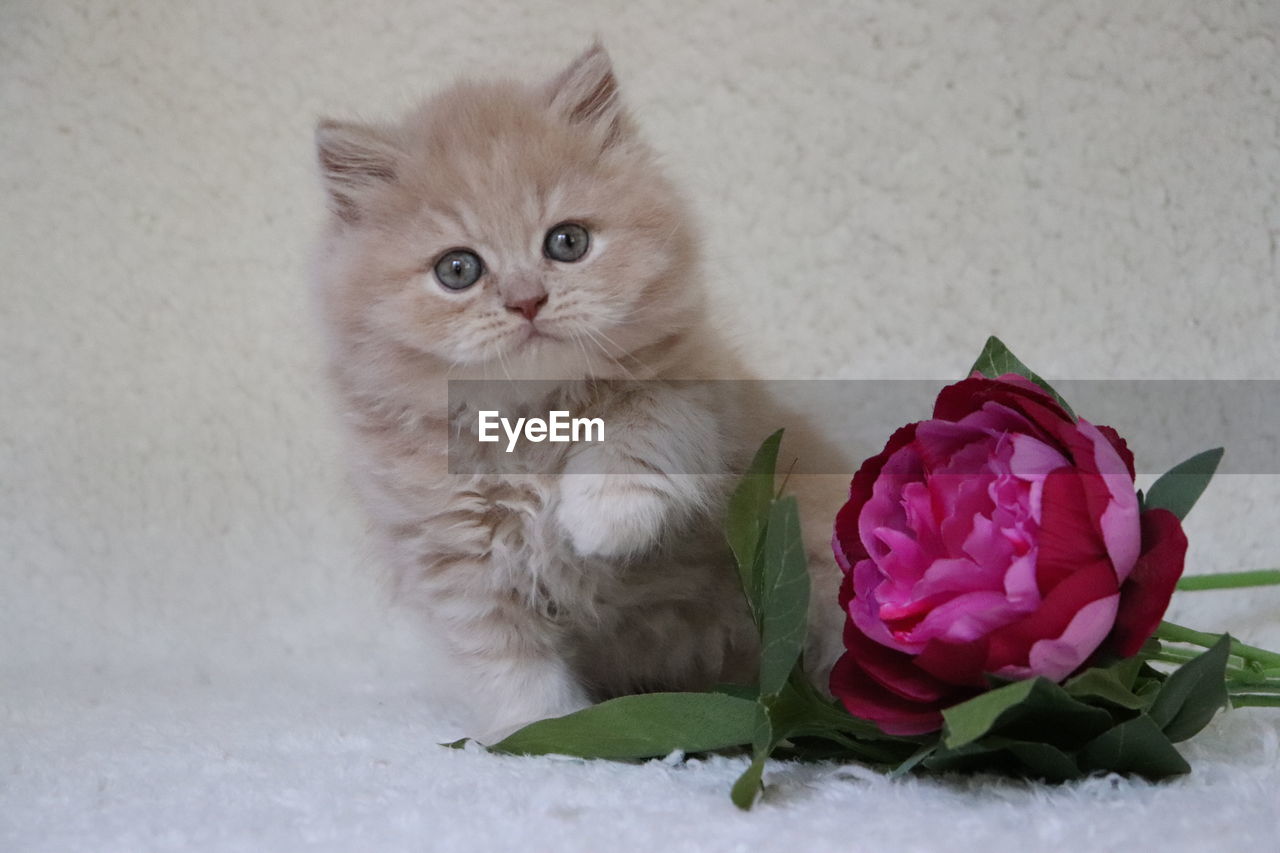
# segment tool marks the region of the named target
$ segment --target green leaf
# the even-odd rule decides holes
[[[900,778],[911,772],[914,768],[933,756],[941,748],[939,743],[930,743],[922,746],[915,752],[888,771],[887,776],[891,779]]]
[[[1029,368],[1014,355],[1005,344],[994,336],[990,336],[982,351],[969,372],[977,372],[989,378],[997,378],[1002,375],[1011,373],[1024,377],[1037,385],[1048,394],[1075,420],[1076,416],[1063,397],[1056,392],[1049,383]]]
[[[891,767],[898,764],[917,747],[918,741],[885,736],[871,725],[875,739],[865,740],[847,735],[846,728],[861,732],[870,725],[828,705],[820,699],[797,667],[778,694],[760,697],[752,740],[753,759],[734,785],[731,799],[742,809],[750,808],[762,787],[764,765],[785,740],[789,757],[810,756],[825,759],[850,760]],[[804,742],[799,745],[791,742],[793,738]]]
[[[783,430],[778,430],[766,439],[756,453],[746,473],[737,485],[729,500],[726,521],[726,535],[737,564],[741,582],[755,618],[759,621],[758,580],[756,572],[762,540],[774,494],[774,473]]]
[[[1142,659],[1136,657],[1127,659],[1108,667],[1096,667],[1088,669],[1066,682],[1064,688],[1069,695],[1091,704],[1102,704],[1128,710],[1141,710],[1147,707],[1149,700],[1135,694],[1132,689]]]
[[[754,729],[752,737],[753,757],[747,768],[735,782],[731,790],[731,800],[740,809],[749,811],[763,787],[763,772],[765,763],[776,745],[775,735],[767,705],[762,701],[756,703],[754,715]]]
[[[754,702],[759,696],[759,690],[757,686],[725,683],[715,685],[711,692],[720,693]]]
[[[1196,455],[1175,466],[1157,480],[1146,494],[1144,505],[1145,509],[1166,508],[1180,519],[1184,519],[1193,507],[1205,489],[1220,463],[1224,452],[1222,448],[1215,448]]]
[[[1085,775],[1072,756],[1051,744],[999,737],[987,737],[957,749],[939,749],[922,763],[930,769],[942,771],[953,770],[970,772],[985,771],[1036,778],[1055,783],[1080,778]]]
[[[760,693],[764,696],[777,695],[786,683],[800,655],[805,639],[810,590],[796,498],[789,496],[775,501],[770,508],[760,566],[761,595],[760,606],[761,640]]]
[[[1057,744],[1079,743],[1095,736],[1112,725],[1111,716],[1104,710],[1090,706],[1071,697],[1062,687],[1042,677],[1012,683],[979,695],[965,702],[944,710],[944,745],[953,751],[990,734],[1001,734],[1015,739],[1048,741]]]
[[[526,726],[488,749],[492,752],[530,755],[559,754],[585,758],[632,759],[665,756],[678,749],[687,752],[701,752],[746,744],[752,741],[757,702],[719,693],[651,693],[619,697],[562,717],[539,721]]]
[[[1149,714],[1172,743],[1188,739],[1206,726],[1220,708],[1226,705],[1225,671],[1230,651],[1231,637],[1224,634],[1213,646],[1169,675],[1153,702]]]
[[[1085,745],[1080,752],[1080,763],[1088,770],[1138,774],[1154,780],[1190,772],[1190,767],[1155,721],[1146,714],[1142,714],[1107,731]]]

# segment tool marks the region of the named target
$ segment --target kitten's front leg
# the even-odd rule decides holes
[[[635,393],[605,412],[605,441],[600,444],[580,444],[570,456],[562,478],[556,516],[578,554],[585,556],[618,557],[643,551],[657,544],[664,532],[699,511],[705,511],[716,501],[723,478],[718,475],[721,455],[715,414],[702,398],[671,388]]]

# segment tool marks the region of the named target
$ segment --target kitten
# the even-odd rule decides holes
[[[319,161],[332,213],[317,264],[317,295],[330,342],[330,375],[344,412],[356,484],[401,596],[419,605],[466,673],[462,686],[475,708],[489,713],[472,731],[505,730],[531,720],[570,712],[604,698],[638,691],[704,689],[719,681],[750,682],[755,676],[756,639],[721,530],[729,476],[772,428],[750,423],[732,383],[678,386],[628,381],[740,377],[741,370],[710,327],[698,266],[695,234],[683,203],[624,112],[609,57],[597,43],[545,85],[462,82],[430,99],[400,123],[380,126],[323,120],[316,131]],[[511,382],[493,390],[503,411],[590,407],[612,430],[607,444],[540,445],[539,473],[466,475],[448,473],[448,439],[474,428],[475,406],[448,407],[448,379],[556,379],[550,384]],[[479,443],[459,442],[454,452],[483,456]],[[830,521],[811,545],[826,550]],[[835,592],[819,583],[830,609]]]

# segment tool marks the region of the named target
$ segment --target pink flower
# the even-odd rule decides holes
[[[831,690],[851,714],[874,721],[889,734],[921,734],[941,727],[941,710],[987,689],[987,675],[1016,680],[1039,675],[1062,682],[1104,645],[1123,657],[1136,653],[1161,620],[1182,569],[1187,544],[1177,517],[1162,508],[1139,514],[1131,454],[1114,430],[1071,418],[1050,396],[1024,378],[1008,374],[995,380],[975,376],[941,390],[932,419],[900,428],[880,454],[866,461],[853,479],[849,500],[837,515],[832,547],[845,576],[839,600],[846,611],[845,653],[831,674]]]

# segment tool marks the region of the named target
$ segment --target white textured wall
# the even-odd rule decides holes
[[[344,493],[305,300],[305,256],[323,204],[312,170],[310,130],[318,113],[386,115],[458,74],[546,75],[602,33],[639,121],[697,205],[705,226],[711,285],[764,373],[779,377],[953,377],[966,367],[987,333],[997,332],[1045,375],[1076,377],[1280,377],[1280,49],[1280,4],[1173,2],[558,3],[554,2],[13,2],[0,7],[0,648],[9,662],[277,661],[391,655],[376,592],[361,568],[361,522]],[[1221,570],[1279,556],[1272,479],[1215,491],[1195,526],[1197,566]]]

